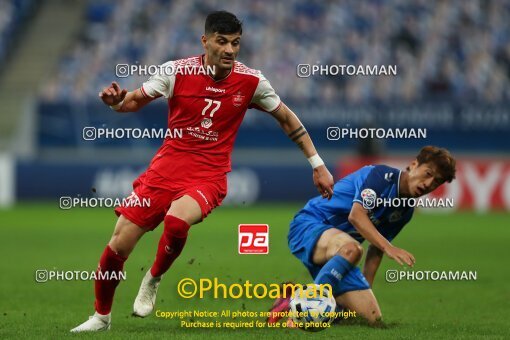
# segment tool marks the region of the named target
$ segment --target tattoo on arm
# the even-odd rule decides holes
[[[304,131],[300,133],[293,138],[292,137],[292,141],[296,142],[298,140],[303,136],[307,134],[307,132],[305,129]]]
[[[304,130],[304,126],[300,126],[300,127],[289,133],[288,136],[289,138],[293,138],[297,133],[303,130]]]
[[[304,127],[305,126],[301,126],[288,134],[288,137],[291,138],[292,141],[296,143],[301,150],[304,150],[304,142],[299,140],[301,139],[301,137],[307,134],[307,132]]]

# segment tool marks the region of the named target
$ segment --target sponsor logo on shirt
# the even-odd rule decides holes
[[[218,141],[219,135],[218,131],[213,131],[209,130],[207,131],[203,130],[198,127],[187,127],[186,130],[188,134],[196,138],[201,139],[207,141],[214,141],[212,142]]]
[[[207,86],[209,87],[206,87],[206,91],[209,91],[217,93],[224,93],[227,91],[224,89],[219,89],[211,86]]]
[[[204,118],[201,123],[201,125],[202,127],[207,129],[211,127],[212,125],[212,119],[208,118]]]

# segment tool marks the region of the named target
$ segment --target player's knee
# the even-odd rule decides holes
[[[349,242],[345,244],[339,249],[338,254],[339,255],[343,257],[352,264],[354,265],[358,263],[361,259],[363,255],[363,249],[359,243],[355,241],[353,242]]]
[[[169,234],[178,237],[186,237],[190,228],[190,226],[187,221],[184,220],[179,218],[172,215],[166,215],[164,221],[164,232],[165,234]]]
[[[134,248],[137,242],[144,232],[144,230],[140,228],[130,221],[125,218],[121,217],[118,221],[116,227],[109,243],[111,249],[121,256],[128,257]]]
[[[173,216],[181,220],[185,221],[188,225],[192,225],[198,223],[202,220],[202,211],[199,203],[190,196],[186,195],[171,203],[167,216]]]
[[[115,236],[115,233],[109,243],[110,248],[116,253],[124,257],[128,257],[134,247],[134,245],[130,245],[124,240],[119,236]]]

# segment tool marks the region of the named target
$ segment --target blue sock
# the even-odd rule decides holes
[[[340,283],[344,276],[349,270],[353,268],[353,265],[340,255],[335,255],[325,264],[319,272],[315,279],[314,283],[319,284],[330,284],[333,290],[333,295],[337,296],[340,290]]]

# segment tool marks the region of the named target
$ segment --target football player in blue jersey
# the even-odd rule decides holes
[[[413,207],[404,203],[431,192],[446,182],[450,182],[455,178],[456,162],[447,149],[426,145],[404,171],[384,165],[366,166],[343,178],[334,185],[334,193],[331,200],[324,200],[320,196],[312,199],[296,214],[290,225],[288,240],[291,251],[308,269],[316,284],[331,284],[338,305],[357,312],[371,323],[381,320],[382,316],[378,303],[371,289],[377,270],[384,254],[401,265],[413,266],[416,260],[411,253],[390,243],[410,220],[413,214]],[[283,311],[288,310],[290,296],[277,299],[272,308],[272,317],[268,318],[268,322],[273,323],[280,319]],[[362,273],[357,266],[363,256],[363,249],[360,244],[365,240],[369,242],[367,253]],[[393,202],[401,200],[402,204],[379,204],[382,200]]]

